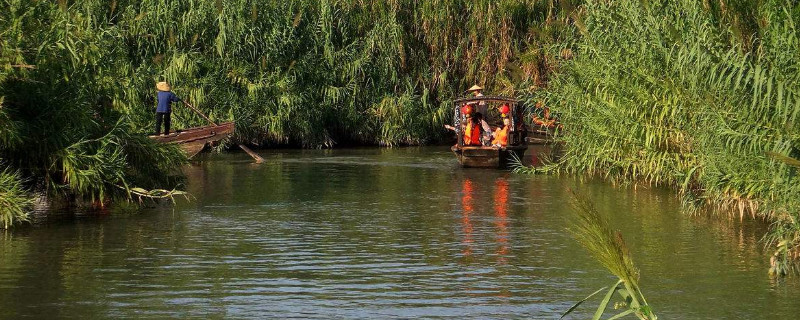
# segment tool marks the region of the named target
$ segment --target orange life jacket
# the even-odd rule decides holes
[[[468,121],[464,133],[464,145],[481,145],[480,138],[481,137],[480,126],[476,127],[472,121]]]
[[[508,143],[508,126],[505,126],[501,129],[499,129],[495,130],[495,137],[492,142],[493,145],[497,145],[506,146]]]

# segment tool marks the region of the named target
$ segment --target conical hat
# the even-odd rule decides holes
[[[467,90],[469,92],[483,90],[483,88],[477,85],[475,85],[473,86]]]
[[[160,91],[171,91],[171,86],[166,82],[158,82],[156,85],[157,90]]]

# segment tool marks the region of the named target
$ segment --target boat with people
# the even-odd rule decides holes
[[[473,97],[454,100],[454,126],[445,126],[457,133],[457,143],[451,147],[462,167],[495,168],[503,168],[508,166],[514,158],[522,159],[527,148],[525,137],[528,131],[522,117],[522,110],[516,99],[499,96],[485,96],[477,94]]]
[[[234,122],[226,122],[218,124],[188,102],[177,97],[171,90],[171,85],[165,81],[161,81],[156,84],[158,99],[158,107],[156,110],[156,130],[154,135],[148,137],[160,143],[178,144],[189,159],[193,157],[204,149],[206,145],[225,139],[233,135],[235,130],[235,126]],[[171,104],[176,102],[181,102],[192,111],[207,121],[209,125],[180,130],[170,133],[169,128],[170,124]],[[263,158],[242,144],[238,146],[243,150],[258,163],[264,162]],[[162,121],[164,125],[164,135],[160,135]]]

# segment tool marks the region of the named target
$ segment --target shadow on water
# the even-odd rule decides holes
[[[522,176],[499,170],[461,169],[446,147],[422,148],[322,150],[280,150],[261,153],[268,162],[254,166],[244,154],[207,155],[202,161],[185,169],[194,201],[143,209],[140,214],[78,220],[4,232],[0,244],[0,318],[41,317],[54,318],[165,317],[198,318],[280,317],[285,318],[556,318],[578,299],[614,280],[564,232],[570,187],[590,197],[601,211],[610,212],[612,224],[622,231],[642,274],[644,293],[662,319],[728,318],[788,318],[800,311],[795,299],[800,289],[795,282],[770,283],[759,239],[764,227],[755,223],[686,216],[680,213],[680,203],[668,190],[615,188],[601,181],[554,176]],[[579,319],[588,317],[588,308],[575,316]]]

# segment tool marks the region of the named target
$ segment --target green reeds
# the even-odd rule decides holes
[[[32,199],[25,189],[18,173],[6,168],[0,171],[0,227],[6,229],[15,223],[28,220],[28,208],[32,203]]]
[[[616,309],[621,306],[625,310],[608,319],[616,319],[632,314],[643,320],[653,320],[657,318],[643,296],[639,284],[639,271],[634,265],[629,251],[620,233],[611,229],[607,217],[599,213],[591,202],[574,194],[572,204],[574,209],[571,219],[572,224],[569,230],[575,239],[602,265],[620,279],[607,292],[596,311],[592,319],[596,320],[601,318],[616,294],[623,301],[614,304]],[[562,318],[572,312],[579,306],[590,298],[606,289],[601,288],[576,304],[563,314]]]
[[[9,17],[0,22],[0,32],[6,34],[2,61],[17,61],[43,68],[43,60],[54,60],[47,73],[71,81],[77,80],[63,72],[66,67],[96,72],[86,84],[100,85],[118,109],[131,117],[138,127],[149,128],[152,123],[154,84],[160,78],[172,82],[176,94],[192,102],[215,120],[235,120],[238,128],[234,141],[260,145],[287,144],[309,147],[324,147],[349,143],[386,145],[417,144],[449,138],[441,124],[451,122],[450,101],[462,95],[464,89],[478,82],[493,92],[513,94],[517,81],[532,79],[543,84],[549,60],[540,49],[546,42],[556,41],[567,28],[568,17],[576,8],[572,1],[517,0],[456,2],[422,1],[367,2],[350,0],[238,1],[116,1],[112,3],[92,0],[77,2],[14,2],[2,4]],[[204,124],[187,109],[175,108],[175,126],[186,127]]]
[[[558,74],[547,91],[529,91],[527,100],[544,100],[568,128],[561,137],[568,147],[566,155],[560,160],[560,169],[569,172],[585,172],[646,183],[675,186],[685,196],[691,208],[707,208],[741,217],[748,215],[776,221],[775,226],[767,237],[768,241],[788,253],[776,255],[775,263],[785,265],[800,251],[800,238],[789,235],[797,234],[797,219],[800,215],[800,184],[797,179],[797,169],[772,155],[795,158],[800,154],[800,129],[797,125],[800,112],[800,69],[796,68],[800,43],[796,29],[800,17],[798,4],[779,1],[733,1],[727,5],[711,1],[587,1],[584,7],[586,14],[575,22],[580,34],[569,47],[574,56],[561,61]]]

